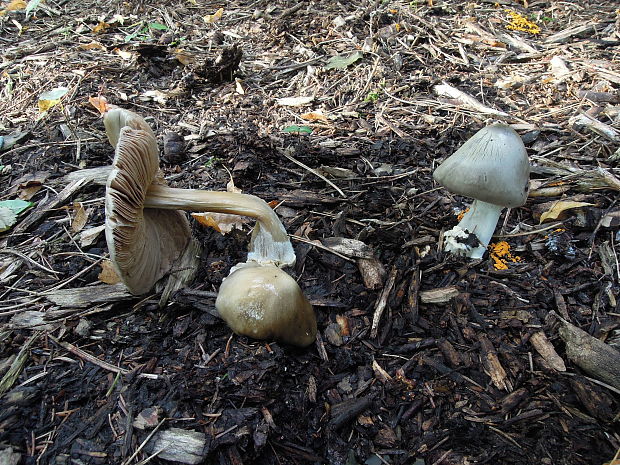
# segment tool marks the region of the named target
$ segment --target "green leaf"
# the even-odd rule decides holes
[[[357,51],[350,54],[338,55],[333,57],[329,59],[325,66],[326,70],[337,68],[335,69],[343,69],[354,63],[363,57],[363,52]]]
[[[22,212],[33,205],[34,203],[18,199],[13,200],[8,200],[0,201],[0,232],[3,232],[7,230],[15,224],[17,220],[17,216]]]
[[[8,208],[0,207],[0,232],[3,232],[7,230],[17,222],[17,216],[14,211]]]
[[[32,12],[36,10],[41,2],[41,0],[30,0],[26,6],[25,10],[26,18],[28,18]]]
[[[169,28],[165,25],[157,22],[152,22],[154,23],[149,23],[148,26],[151,29],[163,31],[167,31],[168,29]]]
[[[283,129],[283,132],[290,133],[311,134],[313,130],[309,127],[307,126],[303,126],[291,125],[293,126],[288,126]]]
[[[8,200],[0,201],[0,208],[8,208],[12,210],[17,214],[21,214],[20,213],[34,205],[34,203],[27,201],[19,199],[15,199],[13,200]]]

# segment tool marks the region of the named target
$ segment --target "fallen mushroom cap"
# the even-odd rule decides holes
[[[276,266],[269,265],[263,266],[252,264],[246,264],[231,273],[222,283],[216,301],[216,307],[220,315],[235,333],[263,340],[274,339],[278,341],[302,347],[310,345],[316,339],[317,327],[315,314],[311,305],[294,279]]]
[[[520,137],[510,126],[502,124],[495,124],[486,127],[477,132],[435,170],[433,174],[434,179],[451,192],[464,196],[506,207],[514,207],[524,205],[528,196],[530,165],[525,147]]]
[[[148,292],[158,280],[167,274],[190,240],[191,232],[188,220],[183,213],[175,210],[145,209],[144,204],[148,189],[156,178],[159,171],[156,140],[148,132],[140,129],[132,129],[127,126],[121,129],[112,171],[107,180],[105,207],[106,212],[105,231],[111,260],[117,272],[131,293],[138,295]]]
[[[112,261],[120,277],[132,293],[141,294],[149,291],[160,278],[164,276],[181,256],[191,238],[189,224],[184,214],[178,210],[206,211],[244,215],[256,218],[259,226],[252,238],[249,258],[258,262],[291,265],[295,262],[295,254],[285,229],[273,209],[261,199],[252,195],[171,188],[165,185],[160,170],[157,144],[154,134],[148,125],[139,115],[120,108],[114,108],[104,113],[104,122],[109,140],[115,147],[115,158],[106,186],[106,236]],[[191,273],[187,273],[186,279],[190,279]]]

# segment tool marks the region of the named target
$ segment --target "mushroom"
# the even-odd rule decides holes
[[[475,259],[482,257],[488,245],[496,226],[503,208],[524,205],[528,195],[530,166],[526,150],[521,138],[510,126],[503,124],[495,124],[484,128],[477,132],[435,170],[433,176],[435,180],[451,192],[475,199],[457,226],[444,234],[444,250]]]
[[[272,208],[257,196],[234,193],[179,189],[167,187],[159,170],[158,146],[153,131],[139,115],[120,108],[113,108],[104,114],[104,122],[109,140],[115,147],[115,156],[106,187],[106,237],[112,261],[120,277],[132,293],[138,295],[149,291],[155,283],[171,269],[176,259],[180,257],[191,237],[188,221],[180,210],[203,211],[244,215],[257,219],[257,225],[253,233],[248,260],[279,265],[292,265],[295,261],[295,254],[285,229]]]
[[[294,279],[278,267],[271,265],[262,266],[254,263],[247,263],[237,267],[222,283],[215,304],[219,314],[235,333],[263,340],[273,339],[285,343],[301,347],[306,347],[315,341],[317,330],[316,316],[311,305]]]

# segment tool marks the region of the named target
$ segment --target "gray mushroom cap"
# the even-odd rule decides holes
[[[515,207],[525,204],[529,189],[530,164],[525,147],[520,137],[509,125],[495,124],[486,127],[477,132],[435,170],[433,176],[437,182],[453,193],[505,207]]]

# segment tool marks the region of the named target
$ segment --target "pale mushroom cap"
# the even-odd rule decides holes
[[[294,279],[276,266],[270,265],[261,266],[249,263],[234,271],[222,283],[216,301],[216,307],[220,315],[235,333],[263,340],[270,339],[302,347],[308,346],[315,341],[317,329],[316,317],[313,308]]]
[[[157,145],[156,141],[151,132],[126,126],[120,129],[112,171],[107,179],[105,204],[106,218],[106,236],[111,260],[123,282],[132,293],[137,295],[145,293],[152,289],[155,283],[169,271],[186,246],[191,236],[188,220],[182,212],[174,210],[143,209],[144,202],[148,188],[157,177],[159,171]]]
[[[112,108],[104,113],[103,119],[107,137],[112,146],[116,147],[119,139],[121,128],[126,127],[142,130],[147,132],[155,139],[157,139],[149,124],[145,121],[143,117],[127,109],[111,106]]]
[[[506,207],[514,207],[524,205],[528,196],[529,184],[530,165],[526,150],[521,138],[511,127],[503,124],[495,124],[484,128],[477,132],[435,170],[433,176],[437,182],[453,193]]]

